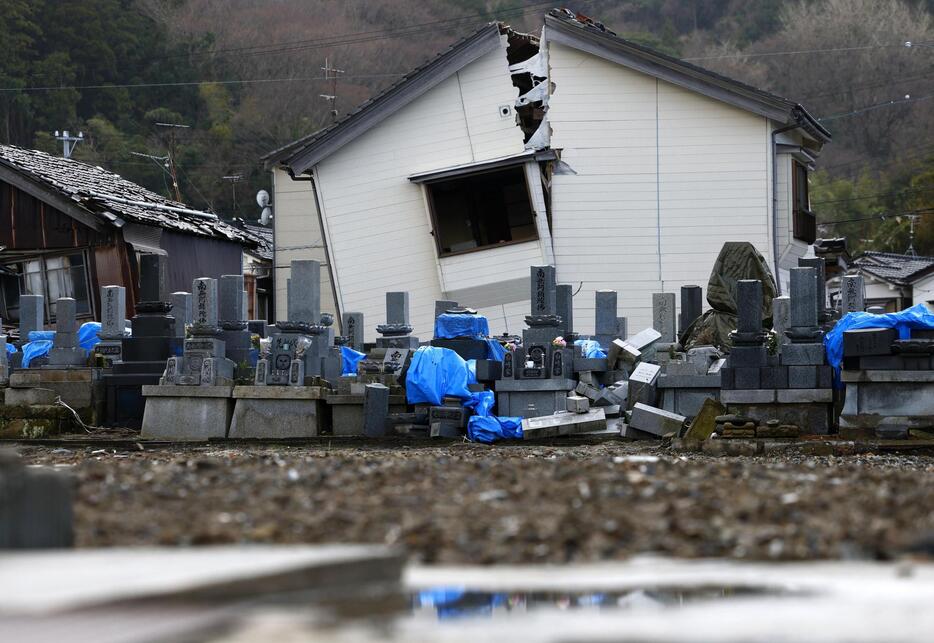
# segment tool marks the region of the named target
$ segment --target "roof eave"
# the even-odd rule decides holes
[[[491,23],[435,59],[366,105],[289,157],[280,162],[295,176],[305,173],[316,164],[384,120],[469,64],[500,47],[500,28],[498,24]]]
[[[61,192],[42,182],[33,179],[20,168],[0,158],[0,180],[10,184],[39,200],[44,202],[71,217],[80,223],[97,232],[103,232],[108,226],[93,213],[72,200],[64,196]]]

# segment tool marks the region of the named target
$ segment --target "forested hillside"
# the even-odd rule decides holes
[[[538,31],[544,11],[562,3],[510,0],[4,0],[0,24],[0,140],[62,153],[55,129],[86,133],[73,156],[105,167],[169,196],[174,193],[164,157],[174,148],[181,195],[190,204],[226,215],[255,219],[254,192],[269,183],[258,158],[266,152],[329,123],[336,113],[343,113],[487,20],[499,19],[521,29]],[[934,0],[581,0],[565,5],[600,20],[617,33],[801,102],[834,133],[821,159],[812,187],[812,203],[822,223],[822,236],[848,235],[853,249],[868,247],[903,252],[909,244],[910,217],[915,217],[915,249],[934,255]],[[342,73],[326,74],[326,63]]]

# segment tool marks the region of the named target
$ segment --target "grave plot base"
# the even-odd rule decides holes
[[[566,411],[566,399],[571,389],[556,391],[514,391],[497,393],[497,415],[504,416],[530,418],[551,415],[558,411]]]
[[[803,434],[818,435],[825,435],[830,433],[832,425],[832,403],[804,402],[761,402],[745,403],[728,401],[720,398],[727,407],[728,413],[752,418],[762,424],[771,419],[778,419],[783,424],[793,424],[798,426]]]
[[[102,369],[82,367],[48,367],[19,370],[11,374],[9,383],[11,390],[18,392],[38,388],[50,390],[66,404],[77,412],[82,421],[90,425],[97,425],[103,420],[105,407],[105,395],[102,377]],[[15,397],[18,393],[13,393],[10,397]]]
[[[9,439],[39,439],[67,433],[76,429],[74,418],[70,411],[59,405],[43,405],[0,405],[0,438]]]
[[[142,387],[142,393],[145,398],[145,409],[143,417],[141,437],[148,439],[183,441],[206,441],[210,439],[226,437],[233,409],[232,386],[201,386],[147,385]]]
[[[867,437],[874,437],[874,430],[884,423],[888,425],[897,424],[909,429],[934,429],[934,382],[929,371],[917,372],[919,378],[912,380],[913,371],[896,371],[894,376],[883,371],[844,372],[843,379],[846,385],[844,405],[839,418],[841,432],[845,430],[849,434],[863,434]]]
[[[331,433],[335,436],[364,436],[364,395],[327,395],[326,401],[331,413]],[[407,408],[404,395],[390,395],[389,402],[389,414],[396,414],[405,413]]]
[[[233,439],[281,439],[314,437],[321,434],[326,427],[325,389],[321,387],[295,386],[236,386],[233,393],[235,403],[228,436]]]
[[[660,408],[664,410],[688,417],[696,416],[707,399],[720,400],[720,387],[668,387],[660,386],[661,400]]]

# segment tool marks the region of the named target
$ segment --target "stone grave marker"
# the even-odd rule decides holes
[[[841,280],[841,311],[842,315],[852,312],[865,312],[865,292],[864,279],[862,275],[844,275]]]
[[[363,352],[364,348],[364,318],[363,313],[357,312],[346,312],[342,314],[341,326],[343,335],[347,340],[347,346],[358,352]]]
[[[561,328],[564,335],[574,332],[573,313],[573,287],[568,284],[560,284],[556,286],[556,302],[557,314],[561,319]]]
[[[668,344],[676,342],[676,298],[674,293],[653,293],[652,297],[653,311],[653,328],[660,333],[659,343]]]
[[[56,301],[56,330],[52,348],[49,355],[49,366],[85,366],[87,358],[85,351],[78,346],[76,310],[76,301],[72,298],[61,298]]]
[[[595,294],[595,330],[594,337],[602,347],[607,348],[616,337],[618,332],[617,302],[617,292],[612,290],[597,290]]]
[[[186,335],[186,326],[192,323],[192,294],[184,291],[171,292],[170,298],[172,305],[172,313],[175,320],[175,336],[183,339]]]
[[[29,333],[33,331],[40,331],[44,329],[45,323],[45,312],[44,297],[41,295],[21,295],[19,312],[20,320],[19,326],[20,330],[20,346],[29,342]]]
[[[319,324],[320,315],[320,262],[313,260],[292,260],[291,265],[290,290],[287,299],[287,313],[289,322],[300,322],[311,325]]]
[[[699,317],[703,314],[703,291],[701,287],[696,285],[687,285],[681,287],[680,296],[681,302],[681,311],[679,317],[679,335],[684,333],[687,328]]]
[[[101,328],[100,335],[101,341],[94,347],[94,352],[102,356],[107,366],[111,366],[122,359],[123,339],[125,335],[126,319],[126,291],[124,287],[115,285],[101,287]]]

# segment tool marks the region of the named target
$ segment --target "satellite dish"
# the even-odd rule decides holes
[[[270,197],[269,193],[265,190],[259,190],[256,195],[256,202],[261,208],[265,208],[269,205],[270,201]]]
[[[261,225],[268,225],[273,216],[271,207],[267,206],[263,208],[260,218]]]

